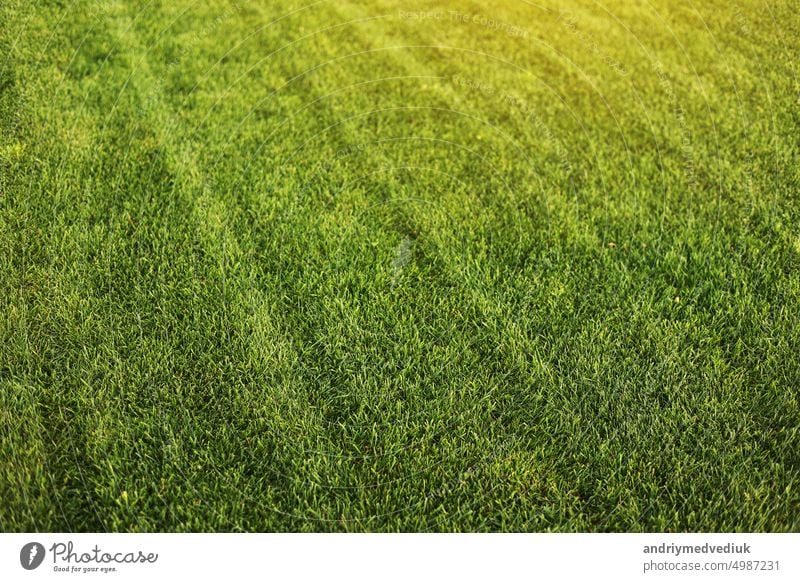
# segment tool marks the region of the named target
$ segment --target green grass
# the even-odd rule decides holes
[[[340,2],[3,0],[0,17],[0,530],[218,531],[799,531],[800,517],[800,19],[791,0],[687,2],[612,0],[532,3],[508,0],[486,9],[479,2]]]

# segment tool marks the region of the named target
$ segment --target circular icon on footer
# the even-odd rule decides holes
[[[45,549],[43,545],[37,542],[30,542],[23,546],[20,552],[20,562],[23,568],[27,570],[33,570],[40,566],[44,559],[45,555]]]

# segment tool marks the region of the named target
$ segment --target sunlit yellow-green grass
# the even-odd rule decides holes
[[[0,530],[605,531],[800,530],[800,81],[800,19],[795,1],[713,1],[445,2],[236,0],[80,1],[3,0],[0,6]]]

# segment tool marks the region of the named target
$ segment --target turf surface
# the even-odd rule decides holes
[[[4,0],[0,5],[0,530],[107,531],[798,531],[800,527],[800,174],[800,18],[795,1],[681,1],[453,2],[121,1]]]

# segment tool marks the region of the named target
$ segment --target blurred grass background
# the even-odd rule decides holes
[[[797,531],[800,526],[800,273],[800,209],[798,172],[800,19],[793,1],[675,2],[437,2],[81,1],[2,1],[0,14],[0,530],[16,531]]]

